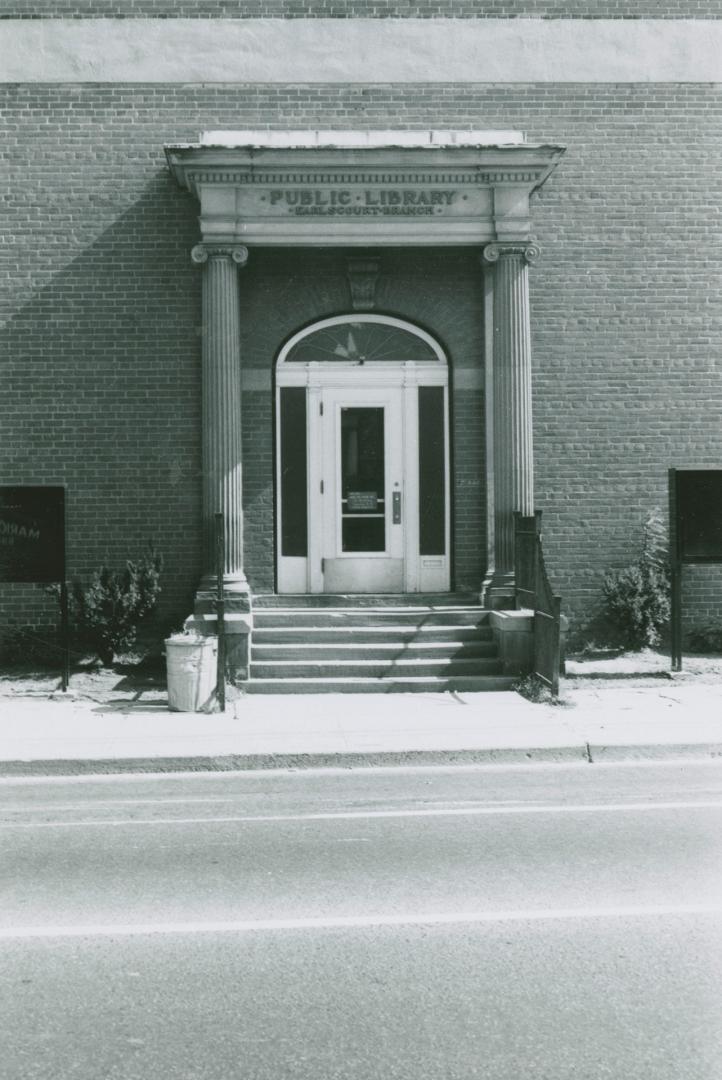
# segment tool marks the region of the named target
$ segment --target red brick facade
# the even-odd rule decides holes
[[[0,87],[6,226],[0,273],[2,292],[0,431],[1,482],[68,485],[69,569],[85,575],[105,557],[118,564],[153,540],[166,557],[163,616],[178,623],[190,610],[200,568],[199,275],[188,255],[198,236],[196,203],[175,185],[163,161],[163,143],[193,141],[204,128],[517,128],[532,141],[566,144],[564,162],[533,201],[534,226],[543,257],[530,271],[533,345],[536,502],[544,512],[546,554],[553,581],[579,635],[598,610],[602,574],[634,556],[647,511],[666,504],[666,468],[722,464],[722,307],[719,248],[721,87],[713,85],[318,85],[17,85]],[[300,325],[350,308],[342,254],[253,253],[242,277],[247,367],[268,373],[268,388],[246,391],[243,417],[246,562],[251,584],[261,592],[273,587],[273,443],[270,374],[279,346]],[[483,307],[477,253],[382,254],[377,309],[420,323],[446,346],[453,371],[482,365]],[[483,399],[480,391],[457,390],[453,397],[454,561],[456,586],[478,586],[485,568]],[[558,15],[558,4],[354,4],[356,14],[444,15]],[[689,621],[702,622],[721,611],[722,574],[715,568],[687,573]],[[183,4],[151,0],[85,4],[57,1],[52,14],[184,15]],[[7,625],[49,617],[48,599],[31,587],[0,587],[0,612]],[[306,6],[259,1],[246,15],[307,15]],[[579,16],[613,17],[629,4],[578,3]],[[192,4],[195,14],[234,16],[233,4]],[[15,0],[11,14],[29,16],[39,6]],[[706,16],[714,5],[698,4],[683,17]],[[332,3],[314,6],[314,14],[335,14]]]

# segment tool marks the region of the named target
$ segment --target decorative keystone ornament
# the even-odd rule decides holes
[[[375,294],[379,268],[378,260],[362,259],[349,259],[347,263],[347,275],[350,287],[352,306],[354,310],[359,311],[372,310],[375,306]]]

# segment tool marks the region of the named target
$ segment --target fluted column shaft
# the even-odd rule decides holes
[[[204,584],[208,588],[215,577],[215,514],[220,511],[224,514],[225,538],[224,581],[229,592],[248,593],[248,586],[243,567],[242,452],[241,435],[241,363],[240,342],[241,320],[238,269],[246,264],[249,252],[242,246],[229,247],[198,245],[192,251],[193,261],[203,266],[202,317],[202,469],[203,558]]]
[[[538,257],[539,249],[531,243],[493,243],[484,248],[484,261],[494,265],[493,333],[494,561],[493,585],[500,587],[513,583],[514,561],[514,510],[530,516],[534,510],[531,339],[529,300],[528,265]]]

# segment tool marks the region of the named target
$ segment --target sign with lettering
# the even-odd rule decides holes
[[[48,583],[63,581],[65,576],[65,488],[58,486],[0,486],[0,581],[7,582]]]
[[[384,187],[278,187],[261,196],[262,201],[267,201],[270,208],[279,212],[296,216],[338,216],[343,217],[410,216],[429,216],[441,214],[463,197],[456,189],[429,187],[410,188]]]
[[[365,169],[359,163],[338,169],[267,169],[259,167],[220,174],[205,171],[194,176],[201,199],[201,229],[207,242],[221,235],[232,235],[242,242],[278,245],[309,241],[313,246],[334,242],[342,244],[380,241],[418,244],[489,241],[496,237],[495,215],[515,232],[526,232],[528,223],[523,216],[524,198],[515,187],[512,201],[505,200],[500,191],[486,182],[490,178],[476,171],[460,169]]]
[[[349,491],[347,501],[347,510],[350,512],[359,512],[370,511],[374,512],[378,510],[378,501],[377,492],[373,491]]]

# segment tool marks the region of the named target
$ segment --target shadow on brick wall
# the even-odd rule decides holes
[[[164,625],[176,623],[190,610],[193,587],[200,573],[200,280],[188,254],[197,237],[196,209],[190,197],[179,192],[166,171],[159,171],[140,189],[134,203],[88,243],[83,242],[88,229],[108,213],[107,194],[96,215],[86,196],[83,221],[62,210],[27,259],[30,269],[19,265],[14,309],[0,330],[0,378],[2,382],[0,464],[2,484],[64,484],[67,488],[67,544],[69,576],[86,576],[104,560],[119,566],[153,543],[164,557],[163,594],[158,616]],[[0,585],[0,611],[6,620],[23,623],[54,617],[53,605],[39,588]],[[77,253],[68,261],[68,240],[77,242]]]

